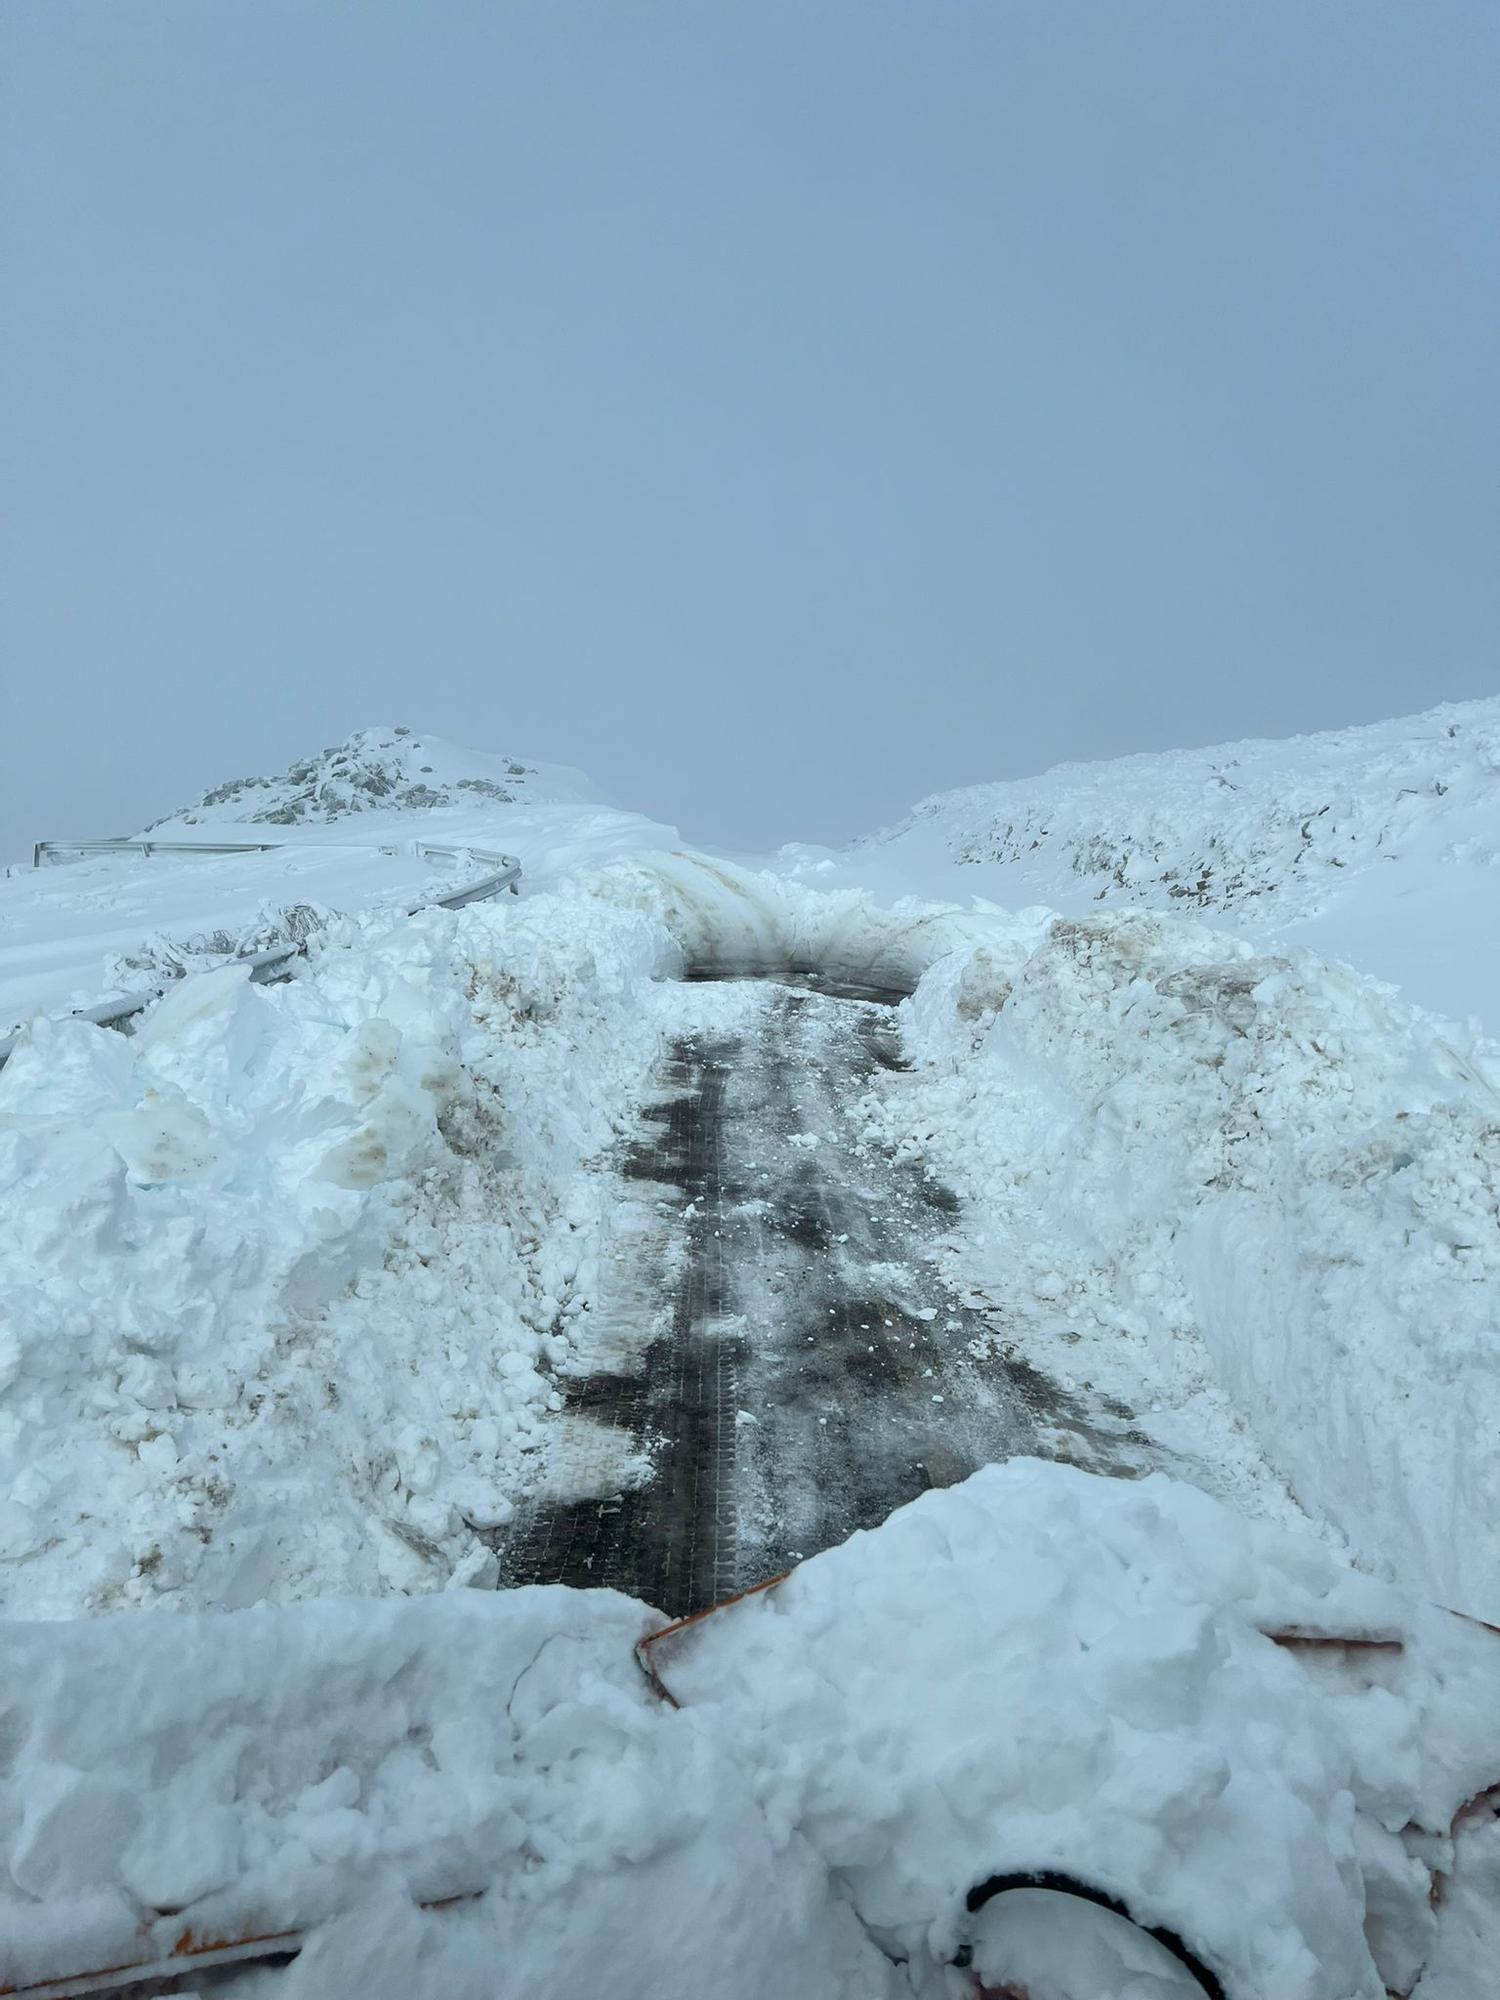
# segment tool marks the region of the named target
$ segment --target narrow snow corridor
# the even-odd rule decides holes
[[[955,1290],[943,1271],[961,1225],[955,1197],[913,1162],[897,1162],[867,1137],[860,1104],[903,1066],[888,995],[793,976],[732,986],[683,985],[684,1019],[624,1173],[644,1204],[620,1233],[617,1265],[560,1386],[565,1398],[536,1500],[498,1541],[505,1582],[615,1586],[677,1616],[704,1607],[877,1523],[930,1486],[952,1484],[983,1464],[1025,1452],[1129,1476],[1162,1462],[1117,1403],[1065,1390],[997,1340],[990,1302]]]

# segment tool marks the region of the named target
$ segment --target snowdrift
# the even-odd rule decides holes
[[[1405,1005],[1387,986],[1301,952],[1274,956],[1180,919],[1122,911],[1072,919],[903,901],[883,909],[867,891],[816,892],[799,882],[682,854],[617,865],[591,885],[595,895],[649,912],[692,964],[736,972],[806,965],[833,977],[915,992],[902,1011],[907,1045],[923,1074],[903,1113],[877,1112],[883,1139],[919,1152],[968,1197],[991,1241],[984,1273],[1008,1303],[1029,1288],[1055,1312],[1074,1300],[1096,1373],[1138,1398],[1145,1382],[1170,1401],[1210,1375],[1305,1507],[1337,1526],[1376,1572],[1401,1576],[1456,1609],[1500,1622],[1500,1383],[1495,1346],[1500,1294],[1500,1052],[1478,1034]],[[1057,1269],[1058,1220],[1072,1261]]]
[[[148,1600],[216,1608],[329,1590],[419,1590],[495,1574],[482,1534],[508,1519],[521,1450],[557,1397],[549,1377],[590,1294],[608,1226],[606,1183],[579,1170],[609,1144],[640,1095],[657,1048],[651,980],[670,943],[642,917],[595,906],[580,915],[540,897],[525,905],[351,920],[316,939],[301,977],[261,987],[233,967],[187,979],[128,1037],[80,1023],[37,1023],[0,1076],[0,1179],[15,1192],[0,1250],[0,1447],[8,1471],[0,1511],[0,1607],[50,1618]]]
[[[274,778],[234,780],[145,831],[174,843],[271,842],[270,850],[248,854],[132,853],[77,855],[63,865],[0,869],[0,1036],[40,1013],[58,1016],[245,952],[304,937],[346,915],[401,915],[489,872],[465,853],[467,848],[523,854],[527,894],[546,891],[617,856],[675,845],[675,831],[601,803],[580,772],[484,755],[403,731],[367,730]],[[60,841],[99,833],[99,828],[49,826],[37,833]],[[423,852],[429,845],[453,851],[443,858]]]
[[[997,1289],[1070,1311],[1101,1376],[1119,1368],[1122,1349],[1168,1399],[1207,1367],[1312,1515],[1334,1522],[1372,1570],[1399,1575],[1453,1608],[1500,1621],[1500,1385],[1495,1348],[1500,1260],[1500,1066],[1491,1047],[1399,1002],[1389,989],[1299,956],[1267,958],[1231,938],[1150,915],[1053,920],[1035,945],[998,925],[993,943],[937,962],[905,1009],[908,1044],[926,1066],[911,1112],[922,1148],[971,1198],[993,1232],[987,1256]],[[1068,1261],[1061,1266],[1045,1218],[1062,1219]]]
[[[1007,1970],[966,1908],[968,1890],[1002,1869],[1060,1869],[1175,1931],[1235,2000],[1375,2000],[1427,1969],[1420,2000],[1473,2000],[1475,1969],[1460,1891],[1489,1893],[1500,1858],[1493,1839],[1453,1821],[1498,1769],[1489,1721],[1500,1698],[1500,1641],[1353,1574],[1310,1538],[1251,1528],[1200,1494],[1159,1476],[1135,1486],[1020,1460],[925,1499],[660,1649],[677,1710],[656,1701],[631,1655],[652,1614],[614,1593],[534,1590],[383,1605],[336,1602],[207,1618],[130,1616],[55,1627],[0,1625],[0,1697],[14,1764],[0,1815],[0,1983],[168,1958],[181,1941],[314,1932],[307,1950],[269,1985],[247,1972],[231,1987],[298,2000],[409,2000],[414,1991],[522,2000],[608,1984],[620,1996],[957,1996],[969,1983],[947,1967],[971,1950],[988,1978]],[[1378,1650],[1285,1644],[1291,1634],[1378,1640]]]
[[[664,929],[673,941],[675,969],[722,977],[763,975],[792,970],[812,971],[834,980],[907,994],[937,958],[989,935],[988,922],[957,905],[907,897],[888,907],[866,889],[819,893],[771,870],[757,870],[720,858],[681,849],[667,852],[643,852],[592,874],[580,886],[592,900],[638,910]]]

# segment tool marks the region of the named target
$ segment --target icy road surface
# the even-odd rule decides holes
[[[499,1548],[506,1582],[615,1586],[678,1616],[720,1600],[874,1524],[931,1486],[948,1486],[984,1464],[1025,1452],[1129,1476],[1166,1463],[1112,1399],[1064,1390],[1006,1344],[993,1303],[955,1289],[945,1271],[959,1242],[958,1203],[945,1187],[869,1139],[861,1106],[884,1072],[903,1066],[890,1005],[901,996],[791,979],[682,987],[684,1013],[695,1021],[677,1038],[625,1175],[643,1199],[617,1235],[622,1253],[588,1335],[576,1348],[542,1490],[551,1494],[520,1517]]]

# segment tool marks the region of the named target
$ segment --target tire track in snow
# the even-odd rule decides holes
[[[508,1583],[554,1582],[617,1588],[659,1605],[710,1602],[733,1587],[736,1565],[732,1487],[737,1343],[718,1330],[724,1317],[727,1278],[718,1227],[722,1174],[721,1139],[725,1090],[738,1043],[682,1040],[675,1046],[662,1081],[670,1097],[643,1115],[659,1134],[634,1148],[626,1175],[672,1191],[682,1239],[670,1269],[650,1273],[628,1293],[642,1317],[634,1356],[626,1351],[606,1371],[564,1382],[568,1408],[650,1449],[654,1474],[647,1485],[533,1509],[500,1547]],[[670,1308],[662,1326],[649,1324],[652,1293],[670,1285]]]
[[[633,1238],[639,1268],[621,1275],[635,1325],[601,1343],[598,1372],[562,1379],[568,1411],[650,1453],[650,1478],[634,1488],[533,1504],[499,1544],[505,1582],[614,1586],[677,1616],[717,1601],[877,1522],[933,1484],[950,1484],[983,1463],[1028,1451],[1127,1474],[1144,1469],[1145,1456],[1124,1412],[1068,1393],[1021,1360],[996,1355],[991,1314],[953,1294],[940,1272],[945,1243],[959,1225],[955,1198],[912,1162],[897,1162],[866,1138],[857,1105],[884,1070],[903,1066],[888,1004],[793,982],[762,983],[749,1030],[735,1037],[683,1034],[663,1071],[663,1100],[643,1114],[649,1131],[626,1162],[626,1178],[656,1192],[662,1226]]]

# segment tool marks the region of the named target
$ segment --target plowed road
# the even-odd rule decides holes
[[[1119,1407],[1064,1391],[997,1341],[992,1311],[955,1295],[940,1273],[945,1241],[963,1225],[954,1196],[911,1162],[898,1162],[865,1137],[858,1103],[901,1059],[889,996],[793,980],[759,983],[734,1011],[734,1032],[711,1024],[676,1041],[625,1175],[646,1201],[643,1227],[625,1236],[612,1301],[566,1375],[554,1490],[584,1485],[585,1494],[541,1501],[523,1514],[500,1547],[505,1582],[615,1586],[678,1616],[720,1600],[878,1521],[932,1484],[948,1484],[986,1462],[1029,1451],[1123,1474],[1143,1470],[1153,1456]],[[590,1487],[588,1464],[594,1448],[603,1477]]]

